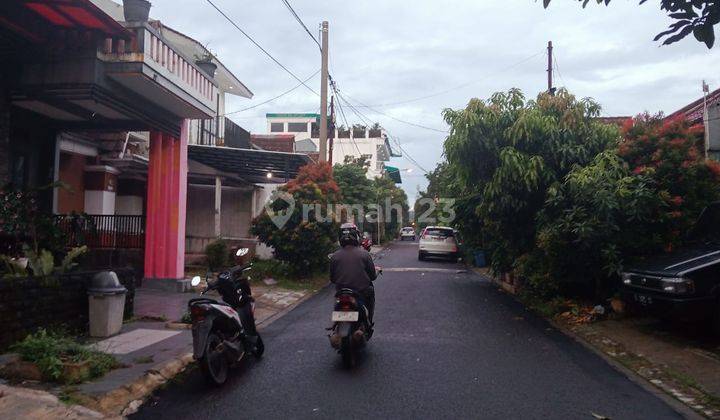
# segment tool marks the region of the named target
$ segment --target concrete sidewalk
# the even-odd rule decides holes
[[[178,323],[187,309],[188,300],[199,295],[192,293],[180,293],[144,287],[137,289],[135,299],[135,316],[133,321],[124,324],[120,334],[94,343],[95,348],[113,354],[123,367],[112,371],[97,380],[79,385],[64,391],[85,406],[106,416],[129,415],[137,409],[148,395],[181,372],[192,362],[192,338],[189,325]],[[260,329],[311,295],[310,291],[287,290],[276,286],[254,285],[253,292],[256,302],[255,311],[257,323]],[[209,294],[214,298],[220,299],[217,295]]]

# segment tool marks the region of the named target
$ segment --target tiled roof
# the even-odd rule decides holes
[[[668,116],[667,118],[674,118],[683,115],[691,123],[703,123],[704,103],[704,98],[702,97],[689,104]],[[708,105],[720,102],[720,89],[718,89],[708,94],[707,99]]]

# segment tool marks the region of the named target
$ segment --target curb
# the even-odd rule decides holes
[[[540,317],[547,321],[552,327],[581,345],[585,348],[601,358],[613,368],[625,376],[631,381],[661,400],[686,419],[703,419],[705,418],[694,410],[673,397],[654,385],[634,371],[626,367],[596,347],[579,335],[553,320],[544,317]]]
[[[145,374],[136,380],[99,397],[95,398],[82,394],[77,395],[84,405],[108,416],[128,416],[136,412],[149,396],[156,390],[182,372],[194,361],[193,354],[189,352],[167,361],[160,365],[148,370]],[[292,304],[262,321],[257,324],[258,330],[262,330],[294,309],[301,304],[325,289],[327,285],[315,291],[310,291],[304,296]]]
[[[660,388],[654,385],[634,371],[630,369],[611,357],[578,334],[561,324],[550,318],[545,317],[532,310],[525,305],[517,298],[515,294],[510,293],[509,296],[522,305],[528,311],[534,314],[547,322],[552,328],[570,338],[603,360],[614,369],[626,377],[632,382],[639,386],[643,389],[661,400],[686,419],[701,419],[705,418],[690,407],[670,395]],[[477,268],[473,268],[473,272],[479,276],[486,278],[493,284],[501,288],[505,293],[510,292],[503,287],[501,283],[491,276],[482,272]]]
[[[137,411],[147,397],[159,387],[183,371],[193,360],[193,353],[185,353],[177,357],[169,360],[149,370],[139,378],[134,381],[124,385],[97,398],[82,394],[76,395],[84,405],[110,416],[127,416]]]

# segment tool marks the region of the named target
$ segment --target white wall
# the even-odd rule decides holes
[[[353,139],[347,138],[336,138],[333,141],[333,163],[340,163],[344,162],[345,156],[349,155],[357,158],[364,154],[371,156],[370,163],[370,167],[367,173],[367,176],[370,180],[382,175],[382,168],[378,171],[378,163],[377,146],[384,144],[384,138],[357,138]]]
[[[118,195],[115,199],[115,215],[143,215],[143,197],[139,196],[123,195]]]
[[[284,123],[284,130],[282,133],[291,134],[295,134],[295,141],[311,138],[311,129],[312,123],[316,122],[316,118],[312,117],[268,117],[267,120],[267,133],[274,134],[280,133],[281,132],[271,132],[271,123]],[[288,123],[305,123],[307,127],[307,131],[303,132],[288,132]]]
[[[250,238],[249,229],[251,221],[251,214],[252,192],[244,191],[230,187],[223,187],[221,201],[221,236],[227,238]],[[215,238],[215,216],[214,212],[215,192],[214,186],[206,186],[188,185],[188,197],[192,197],[187,202],[186,229],[186,235],[194,237]]]
[[[116,195],[114,191],[86,190],[84,194],[84,210],[87,214],[96,215],[111,215],[115,214],[115,201]]]
[[[255,217],[261,214],[272,193],[283,184],[257,184],[257,186],[262,188],[256,189],[254,193],[255,195],[254,204],[255,208],[253,213]],[[261,259],[265,260],[274,258],[274,249],[258,241],[256,248],[256,256]]]

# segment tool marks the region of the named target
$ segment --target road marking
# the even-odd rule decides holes
[[[127,354],[140,349],[151,345],[181,333],[181,331],[172,331],[148,329],[139,328],[107,339],[94,344],[92,347],[98,350],[113,354]]]
[[[467,270],[463,269],[455,269],[433,268],[411,267],[400,267],[402,268],[394,267],[389,267],[387,268],[383,268],[383,272],[430,272],[451,273],[458,274],[467,273]]]

